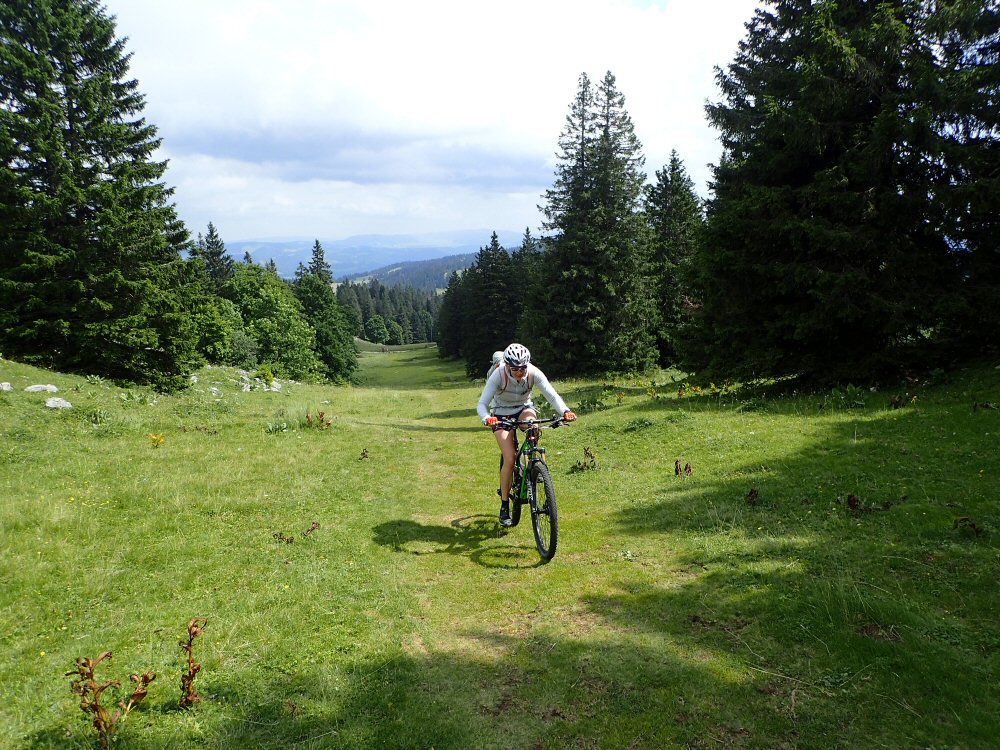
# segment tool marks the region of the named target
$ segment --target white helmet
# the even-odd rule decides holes
[[[513,367],[525,367],[530,361],[530,351],[524,346],[517,343],[512,343],[504,350],[504,361],[509,365]]]
[[[499,366],[503,360],[503,351],[495,351],[492,356],[492,361],[493,365]]]

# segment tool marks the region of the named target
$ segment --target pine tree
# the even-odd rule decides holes
[[[8,0],[0,5],[0,252],[0,341],[4,354],[55,367],[85,371],[172,388],[184,384],[187,372],[199,363],[197,324],[188,311],[197,290],[180,255],[188,236],[169,200],[172,193],[161,181],[167,164],[151,160],[159,142],[155,128],[142,118],[144,100],[136,81],[127,78],[131,54],[125,52],[125,39],[116,39],[114,21],[95,0]]]
[[[546,368],[556,373],[642,370],[655,360],[654,338],[655,312],[648,286],[648,239],[640,204],[644,179],[642,150],[614,77],[609,71],[595,90],[585,74],[580,77],[579,87],[559,141],[561,150],[553,187],[546,192],[545,228],[555,233],[547,240],[543,279],[529,299],[530,317],[522,326]]]
[[[318,277],[326,284],[332,284],[334,279],[331,265],[325,260],[325,252],[317,238],[312,250],[311,260],[308,267],[309,272]]]
[[[942,153],[933,107],[922,97],[933,52],[915,37],[912,14],[918,3],[779,0],[772,11],[758,10],[731,66],[716,73],[724,100],[707,108],[711,122],[721,131],[724,154],[714,173],[714,197],[709,204],[706,240],[694,264],[701,307],[682,343],[687,366],[717,377],[804,376],[812,380],[856,382],[892,373],[909,360],[954,299],[958,275],[942,230],[943,211],[934,196]]]
[[[700,200],[677,152],[672,150],[669,165],[655,173],[655,182],[646,188],[645,209],[651,232],[651,267],[655,299],[658,306],[659,328],[657,338],[660,365],[666,367],[676,361],[675,339],[682,319],[682,308],[688,299],[688,291],[681,280],[688,275],[691,260],[701,236],[704,220]]]

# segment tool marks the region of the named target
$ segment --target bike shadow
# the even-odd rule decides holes
[[[398,552],[416,555],[447,554],[465,556],[475,563],[484,567],[512,569],[537,567],[542,564],[534,545],[492,544],[491,542],[505,539],[512,530],[500,527],[493,515],[478,514],[455,519],[447,525],[427,524],[407,519],[386,522],[373,527],[373,539],[379,545],[389,547]]]

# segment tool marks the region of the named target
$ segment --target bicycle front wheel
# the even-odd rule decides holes
[[[547,466],[539,461],[532,467],[530,477],[530,502],[533,527],[537,548],[542,559],[547,562],[555,556],[558,538],[558,518],[555,494],[552,480]]]
[[[513,527],[518,525],[521,518],[523,500],[520,500],[522,463],[519,456],[518,463],[515,468],[509,495],[511,520],[511,526]],[[503,467],[503,458],[501,455],[500,462],[500,470],[502,473]]]

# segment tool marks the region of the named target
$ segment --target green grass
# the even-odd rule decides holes
[[[166,396],[0,361],[0,378],[15,389],[0,393],[0,639],[0,748],[90,748],[97,742],[64,677],[77,656],[115,653],[98,673],[127,682],[130,672],[156,671],[148,699],[126,718],[115,737],[117,748],[151,748],[994,748],[999,735],[1000,412],[971,404],[1000,401],[1000,372],[991,362],[931,384],[879,391],[773,396],[738,391],[677,395],[679,375],[661,374],[654,389],[648,381],[558,382],[570,405],[588,409],[573,427],[544,434],[560,505],[560,546],[554,562],[540,566],[528,523],[503,533],[496,522],[496,445],[473,412],[480,386],[425,348],[363,353],[359,383],[345,388],[283,383],[279,392],[242,391],[235,370],[205,369],[188,393]],[[205,666],[194,684],[205,700],[187,712],[178,710],[185,626],[195,615],[209,619],[194,656]],[[22,391],[33,383],[54,383],[73,410],[46,410],[45,395]],[[332,417],[328,430],[306,426],[305,415]],[[587,447],[598,468],[572,472]],[[692,465],[691,476],[674,476],[675,460]]]

